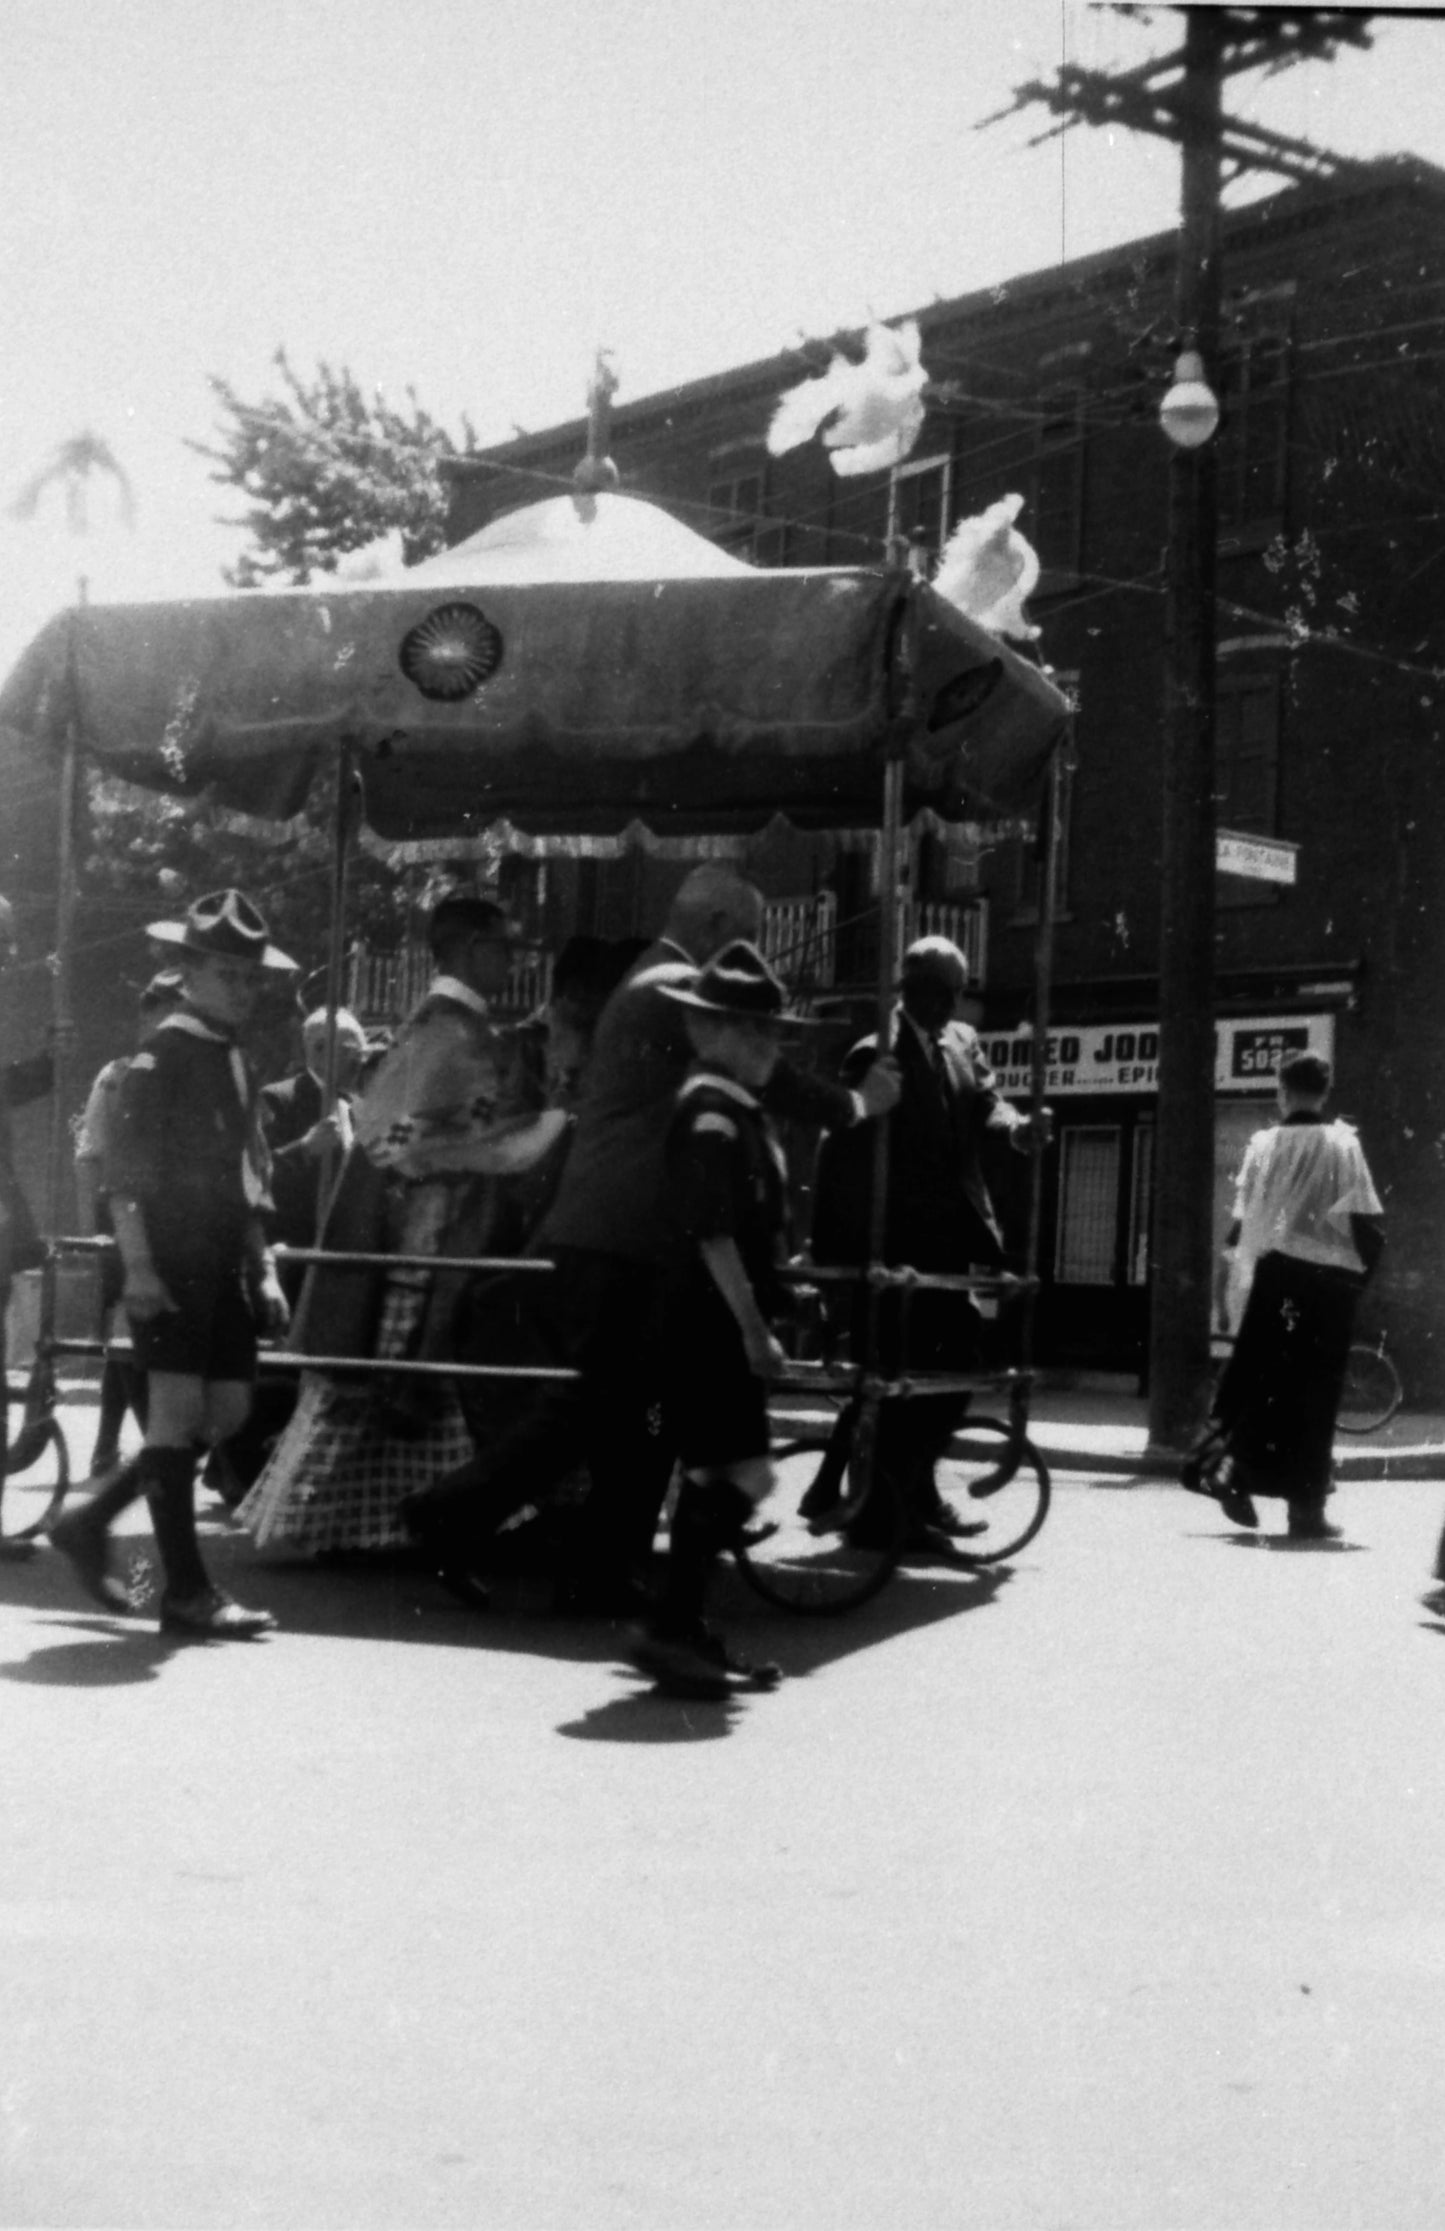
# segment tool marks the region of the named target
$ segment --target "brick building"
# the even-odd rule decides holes
[[[1401,158],[1254,202],[1226,218],[1219,543],[1218,818],[1221,826],[1298,846],[1294,886],[1221,874],[1217,891],[1218,1215],[1243,1137],[1268,1113],[1269,1075],[1281,1044],[1312,1043],[1335,1058],[1338,1109],[1360,1121],[1389,1212],[1392,1245],[1373,1301],[1414,1397],[1445,1395],[1440,1278],[1445,1256],[1445,933],[1438,896],[1445,864],[1441,492],[1445,485],[1445,412],[1438,395],[1445,306],[1445,173]],[[749,365],[617,409],[610,442],[624,485],[764,564],[866,563],[901,529],[935,550],[954,521],[1017,489],[1045,571],[1032,607],[1049,661],[1079,698],[1055,964],[1053,1097],[1061,1127],[1047,1197],[1041,1354],[1056,1363],[1134,1369],[1144,1361],[1155,1076],[1166,465],[1156,408],[1171,366],[1172,233],[923,309],[919,318],[934,400],[912,458],[893,474],[838,481],[817,445],[770,460],[763,438],[776,395],[818,366],[799,353]],[[1019,1081],[1038,901],[1028,847],[940,835],[917,833],[905,921],[955,928],[973,956],[998,1067]],[[809,924],[814,978],[839,1001],[867,981],[874,876],[871,848],[774,832],[747,855],[784,922]],[[549,935],[575,927],[622,935],[656,920],[677,867],[635,851],[619,858],[510,863],[514,895]],[[568,482],[586,439],[579,420],[455,466],[451,539]]]

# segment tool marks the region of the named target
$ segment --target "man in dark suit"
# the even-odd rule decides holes
[[[928,1273],[956,1275],[1001,1270],[1005,1252],[986,1181],[984,1154],[990,1139],[1028,1150],[1032,1120],[1000,1097],[976,1034],[957,1013],[967,988],[967,965],[958,947],[943,937],[927,937],[908,947],[889,1044],[901,1077],[901,1099],[891,1115],[884,1260]],[[876,1462],[902,1482],[915,1531],[973,1532],[938,1496],[934,1469],[967,1410],[968,1395],[944,1395],[887,1403],[880,1418]],[[923,1291],[912,1295],[905,1353],[898,1297],[888,1295],[881,1319],[882,1369],[957,1372],[976,1368],[980,1360],[981,1315],[968,1295]],[[825,1139],[818,1165],[813,1253],[824,1264],[862,1264],[868,1260],[873,1182],[872,1142],[844,1132]],[[876,1036],[853,1047],[842,1069],[845,1083],[876,1059]],[[841,1470],[842,1436],[822,1477]]]
[[[336,1165],[350,1144],[350,1106],[366,1047],[365,1034],[357,1018],[344,1008],[336,1011],[335,1113],[327,1119],[325,1108],[325,1074],[328,1016],[324,1008],[307,1015],[302,1027],[304,1066],[298,1073],[262,1089],[262,1118],[272,1157],[273,1238],[286,1245],[307,1247],[315,1245],[320,1179],[329,1146]]]
[[[660,1274],[680,1244],[664,1201],[664,1149],[677,1094],[692,1057],[681,1005],[666,992],[691,983],[698,966],[735,939],[757,942],[762,923],[763,897],[731,869],[710,863],[689,873],[676,895],[661,937],[644,950],[601,1014],[585,1076],[574,1138],[554,1201],[531,1244],[557,1266],[542,1307],[549,1350],[579,1373],[579,1380],[540,1397],[523,1419],[474,1461],[404,1507],[408,1525],[450,1568],[485,1559],[487,1544],[508,1517],[586,1461],[592,1483],[575,1585],[562,1592],[573,1608],[634,1612],[640,1607],[632,1576],[645,1567],[674,1459],[649,1331]],[[782,1061],[764,1098],[771,1113],[802,1122],[861,1126],[893,1104],[899,1087],[890,1061],[867,1064],[856,1089],[812,1077]]]

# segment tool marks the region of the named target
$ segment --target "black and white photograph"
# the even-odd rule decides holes
[[[1042,0],[0,0],[0,1842],[0,2231],[1436,2231],[1445,2203],[1445,898],[1445,7]]]

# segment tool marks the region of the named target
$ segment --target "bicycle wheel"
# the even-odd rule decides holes
[[[1364,1434],[1380,1428],[1396,1414],[1403,1400],[1403,1390],[1396,1367],[1382,1349],[1355,1342],[1349,1349],[1337,1421],[1341,1430],[1353,1434]]]
[[[864,1504],[845,1479],[839,1499],[817,1514],[803,1507],[819,1470],[820,1453],[815,1447],[809,1455],[792,1455],[778,1465],[777,1487],[758,1510],[756,1522],[735,1555],[739,1569],[758,1595],[777,1607],[811,1616],[831,1616],[862,1604],[879,1591],[896,1568],[902,1543],[902,1513],[891,1496],[884,1511],[871,1513],[866,1528],[860,1524]]]
[[[0,1555],[10,1545],[30,1545],[59,1514],[70,1485],[69,1447],[58,1421],[52,1416],[44,1416],[24,1422],[7,1452],[3,1482],[5,1518],[0,1521]]]
[[[999,1563],[1014,1555],[1035,1538],[1045,1522],[1051,1502],[1051,1479],[1043,1458],[1026,1436],[1011,1446],[1011,1427],[997,1418],[969,1416],[953,1440],[937,1475],[940,1493],[957,1504],[961,1518],[986,1524],[986,1533],[957,1540],[953,1548],[958,1561],[969,1566]]]

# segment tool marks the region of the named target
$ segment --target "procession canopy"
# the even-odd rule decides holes
[[[745,565],[649,502],[606,493],[529,505],[421,565],[355,584],[329,576],[304,589],[228,593],[188,602],[88,607],[59,615],[34,640],[0,691],[0,724],[53,749],[72,731],[99,769],[150,788],[212,794],[237,810],[282,820],[298,812],[343,743],[357,754],[369,826],[389,840],[472,835],[503,821],[526,833],[616,833],[638,822],[661,833],[758,831],[780,814],[804,829],[855,827],[876,821],[884,760],[892,747],[906,751],[908,807],[968,819],[1028,816],[1067,718],[1067,702],[1037,668],[906,573],[884,568],[764,570]]]

